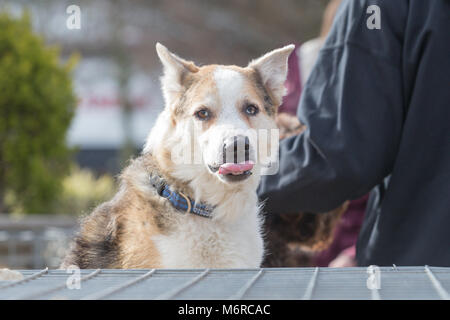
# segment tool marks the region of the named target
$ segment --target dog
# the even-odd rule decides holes
[[[256,192],[262,170],[260,148],[245,132],[275,129],[277,109],[285,92],[284,84],[287,74],[287,60],[295,45],[290,45],[272,51],[250,62],[247,67],[216,65],[199,66],[176,55],[158,42],[155,48],[165,70],[161,82],[165,105],[149,135],[141,155],[132,161],[120,176],[120,187],[113,199],[97,207],[91,214],[84,218],[61,268],[73,265],[83,268],[121,268],[128,269],[151,268],[255,268],[260,266],[264,256],[262,218]],[[201,155],[197,165],[190,161],[174,161],[174,150],[189,149],[189,145]],[[265,144],[269,151],[273,144],[270,138]],[[196,156],[193,151],[187,158]],[[244,150],[239,156],[237,149]]]
[[[271,138],[262,144],[248,133],[260,130],[271,130],[281,126],[283,135],[288,126],[280,125],[277,110],[285,93],[284,83],[287,75],[287,60],[295,45],[290,45],[272,51],[252,61],[245,67],[217,65],[198,66],[176,55],[158,42],[155,48],[165,70],[161,82],[165,105],[148,137],[141,155],[130,162],[120,175],[120,187],[113,199],[100,205],[89,215],[82,220],[80,230],[73,240],[71,247],[60,267],[64,269],[74,265],[82,269],[105,268],[139,269],[144,268],[256,268],[261,266],[265,255],[263,220],[256,191],[267,155],[260,154],[262,149],[270,150],[273,145]],[[269,257],[278,264],[286,260],[281,252],[286,252],[286,239],[274,236],[284,244],[277,249],[276,241],[269,241],[268,247],[276,252]],[[311,231],[306,237],[315,238],[318,233],[313,225]],[[175,156],[181,149],[183,162]]]

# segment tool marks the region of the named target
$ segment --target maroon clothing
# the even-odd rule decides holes
[[[314,259],[315,265],[321,267],[327,267],[331,261],[337,257],[341,252],[355,245],[357,240],[358,236],[364,217],[364,212],[367,204],[368,194],[358,199],[351,201],[347,210],[344,214],[340,223],[336,230],[335,238],[329,248],[317,254],[317,255]]]

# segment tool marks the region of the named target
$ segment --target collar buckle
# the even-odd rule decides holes
[[[178,192],[186,201],[187,202],[187,206],[188,206],[186,210],[186,213],[190,213],[192,208],[192,204],[190,200],[184,193],[180,192]]]
[[[212,212],[215,208],[203,203],[196,203],[192,200],[185,194],[181,192],[172,190],[165,180],[156,173],[151,173],[149,176],[149,181],[151,185],[156,191],[158,195],[162,197],[167,199],[172,205],[174,207],[183,213],[190,213],[207,218],[212,218]]]

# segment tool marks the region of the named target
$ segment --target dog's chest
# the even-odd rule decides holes
[[[259,267],[261,263],[263,254],[263,242],[260,232],[259,219],[255,213],[254,215],[248,215],[241,220],[231,224],[222,223],[203,218],[187,219],[180,219],[180,223],[176,225],[176,230],[169,235],[158,235],[153,239],[158,249],[161,259],[162,268],[250,268]]]

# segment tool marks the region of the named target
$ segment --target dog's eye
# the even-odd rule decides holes
[[[195,115],[199,120],[208,120],[210,117],[210,112],[208,110],[204,109],[200,110],[195,113]]]
[[[252,116],[256,115],[259,111],[258,107],[252,104],[250,104],[245,107],[245,113],[248,115]]]

